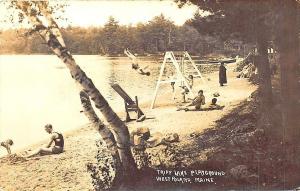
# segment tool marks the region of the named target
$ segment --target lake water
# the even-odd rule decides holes
[[[0,140],[4,140],[10,138],[15,141],[14,149],[22,148],[38,141],[45,139],[47,135],[44,131],[44,125],[48,123],[52,124],[55,130],[62,132],[80,127],[88,122],[87,118],[80,112],[81,108],[78,89],[70,75],[69,71],[59,59],[53,55],[0,55]],[[123,110],[124,106],[123,100],[109,85],[113,83],[118,83],[133,99],[136,94],[141,102],[150,100],[153,95],[155,85],[159,71],[160,65],[155,63],[143,62],[140,64],[145,65],[150,64],[150,69],[152,73],[150,77],[140,75],[132,69],[128,58],[122,58],[110,59],[95,55],[74,56],[77,63],[93,81],[96,86],[109,102],[115,111]],[[0,149],[0,155],[5,153],[4,149]]]

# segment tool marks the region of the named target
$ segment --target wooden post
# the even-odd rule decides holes
[[[181,71],[180,70],[177,60],[176,60],[174,55],[171,51],[170,56],[171,54],[171,59],[173,62],[178,73],[180,78],[181,78],[185,85],[188,89],[189,91],[192,95],[193,97],[194,95],[194,94],[189,86],[189,85],[186,80]]]
[[[125,121],[128,122],[131,120],[129,113],[128,108],[127,102],[124,100],[125,107],[126,113],[126,117]]]
[[[136,107],[137,117],[136,121],[137,120],[139,119],[141,115],[140,110],[138,104],[138,99],[136,95],[135,97],[135,101]]]
[[[166,52],[163,63],[160,70],[160,73],[157,83],[154,94],[153,100],[151,104],[150,109],[153,109],[156,99],[158,90],[160,85],[160,83],[163,73],[164,69],[167,59],[167,54],[169,54],[169,52]]]
[[[206,82],[204,80],[202,75],[194,62],[188,53],[189,52],[186,52],[184,53],[187,58],[188,58],[191,63],[193,67],[196,71],[198,73],[198,77],[199,75],[201,79],[204,84],[206,84]]]

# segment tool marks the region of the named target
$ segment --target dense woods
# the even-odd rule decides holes
[[[87,28],[79,27],[72,27],[62,28],[61,31],[64,37],[66,45],[70,47],[70,51],[74,54],[89,54],[112,55],[114,56],[122,54],[125,48],[129,48],[132,52],[140,54],[151,54],[164,52],[168,50],[187,50],[192,53],[201,55],[219,51],[217,50],[230,54],[237,51],[243,55],[244,51],[239,41],[231,41],[221,40],[217,37],[213,37],[208,34],[201,34],[188,22],[182,26],[177,26],[171,21],[166,18],[162,15],[155,17],[147,23],[140,23],[135,26],[127,26],[119,25],[117,20],[111,17],[103,27],[91,27]],[[9,54],[13,53],[20,54],[47,54],[51,52],[47,46],[37,34],[29,35],[31,36],[26,35],[27,29],[22,29],[16,30],[10,29],[0,32],[0,54]]]

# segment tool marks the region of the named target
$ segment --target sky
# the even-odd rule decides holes
[[[135,25],[140,22],[145,23],[149,21],[154,17],[163,14],[167,18],[173,21],[177,25],[182,25],[188,19],[192,18],[194,14],[197,10],[197,7],[193,5],[186,5],[182,8],[178,8],[176,4],[170,0],[161,1],[157,0],[148,1],[142,0],[117,0],[119,1],[114,0],[106,1],[102,0],[96,1],[67,1],[68,6],[65,9],[64,17],[68,19],[67,22],[57,22],[62,27],[69,25],[74,26],[80,26],[84,27],[93,26],[103,26],[107,21],[110,16],[112,16],[122,25]],[[0,4],[0,21],[4,20],[9,14],[5,7]],[[12,28],[20,25],[12,24],[8,22],[2,22],[0,26],[3,29],[8,28]]]

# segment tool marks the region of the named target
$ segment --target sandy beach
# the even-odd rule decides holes
[[[188,0],[140,1],[127,0],[121,1],[98,0],[86,1],[73,0],[51,1],[38,0],[14,1],[6,0],[0,6],[0,191],[163,191],[268,190],[300,190],[300,65],[299,0],[281,1],[196,1]]]
[[[95,162],[95,155],[97,151],[95,141],[100,138],[98,133],[91,127],[87,124],[78,129],[70,131],[64,134],[65,138],[65,151],[61,154],[57,155],[37,157],[32,159],[14,158],[9,159],[5,158],[0,158],[0,188],[6,191],[33,190],[93,190],[90,176],[86,169],[86,164],[90,162]],[[227,67],[228,86],[220,87],[218,83],[218,72],[205,75],[205,86],[201,83],[195,83],[194,90],[203,89],[206,97],[206,108],[213,97],[213,93],[217,92],[221,95],[218,98],[219,104],[225,106],[223,110],[203,111],[176,111],[176,102],[180,101],[178,92],[175,102],[171,99],[171,87],[166,87],[170,93],[157,96],[157,102],[154,109],[149,109],[151,102],[145,102],[141,104],[141,108],[146,115],[148,119],[142,122],[138,123],[134,121],[128,123],[129,130],[131,131],[138,127],[148,127],[152,133],[157,132],[164,133],[178,133],[181,141],[185,141],[185,138],[190,134],[195,132],[199,133],[208,128],[214,127],[215,121],[221,118],[232,110],[238,104],[249,97],[252,92],[256,90],[256,86],[253,85],[245,79],[236,78],[237,73],[233,71],[235,64],[229,64]],[[125,113],[121,112],[119,115],[124,120]],[[37,143],[31,147],[36,147]]]

